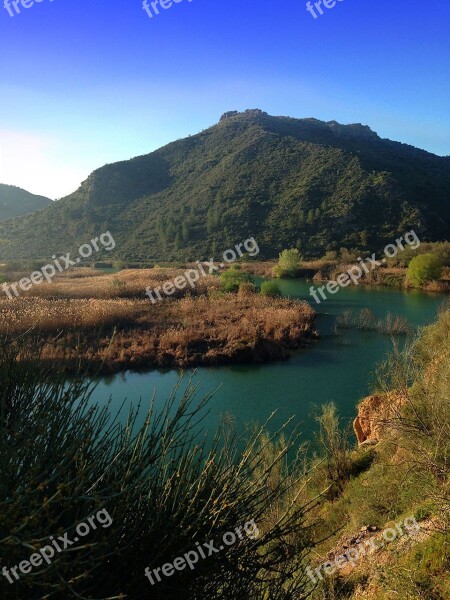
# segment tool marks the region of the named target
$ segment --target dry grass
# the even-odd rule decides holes
[[[259,262],[254,261],[252,262],[241,263],[242,269],[247,272],[255,276],[262,277],[273,278],[273,270],[277,263],[277,261],[273,261]]]
[[[442,293],[443,292],[448,291],[448,282],[444,281],[438,281],[434,280],[427,283],[422,287],[425,291]]]
[[[88,368],[101,368],[105,373],[131,368],[145,368],[155,366],[177,367],[235,362],[257,362],[288,357],[293,349],[300,347],[311,336],[314,312],[307,303],[264,297],[257,294],[244,295],[218,294],[219,279],[213,276],[201,278],[195,291],[187,295],[185,289],[177,292],[185,297],[167,299],[153,305],[144,295],[145,286],[158,287],[165,281],[180,275],[183,271],[172,269],[126,270],[118,274],[92,274],[58,277],[54,283],[36,286],[21,298],[0,300],[0,333],[13,338],[23,334],[46,340],[41,359],[50,363],[61,361],[74,369],[81,357]],[[29,295],[37,291],[40,297]]]
[[[126,298],[146,298],[145,293],[146,287],[160,287],[165,281],[171,281],[177,276],[183,274],[183,270],[172,268],[136,269],[124,270],[113,274],[86,268],[78,268],[57,275],[51,283],[45,282],[39,285],[34,285],[27,293],[19,289],[21,297],[25,298],[29,297],[55,299],[94,298],[101,299]],[[195,289],[189,288],[191,294],[205,294],[208,288],[220,286],[216,277],[208,276],[199,279]],[[187,290],[177,290],[174,297],[181,297],[185,295]]]
[[[391,335],[410,334],[414,332],[414,327],[402,316],[389,313],[382,319],[377,318],[371,310],[366,307],[357,312],[353,312],[349,310],[345,311],[337,317],[336,324],[337,330],[342,329],[349,329],[353,328],[377,332]]]

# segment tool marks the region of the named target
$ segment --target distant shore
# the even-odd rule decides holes
[[[444,293],[450,292],[450,270],[445,268],[442,279],[437,282],[431,282],[419,288],[412,288],[407,285],[406,279],[407,267],[395,267],[383,266],[376,270],[362,276],[358,283],[359,285],[376,286],[381,286],[412,289],[420,289],[424,291]],[[335,280],[338,275],[347,271],[352,264],[340,261],[334,261],[316,260],[303,262],[292,279],[303,279],[310,280],[314,282],[326,282]],[[243,264],[242,268],[256,276],[271,278],[275,277],[273,271],[276,266],[276,261],[247,263]]]

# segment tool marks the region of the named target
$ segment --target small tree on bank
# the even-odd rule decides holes
[[[434,254],[428,253],[430,254],[424,254],[414,257],[409,264],[407,272],[407,278],[414,286],[419,287],[432,280],[439,280],[442,275],[442,265],[439,259]]]
[[[298,273],[299,268],[302,257],[298,249],[293,248],[291,249],[287,249],[282,251],[279,256],[278,265],[274,268],[274,273],[276,277],[295,277]]]

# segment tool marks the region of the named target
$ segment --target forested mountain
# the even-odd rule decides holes
[[[172,143],[150,154],[102,167],[92,173],[76,192],[41,211],[0,225],[0,259],[16,257],[39,258],[74,249],[94,236],[110,229],[117,243],[114,255],[124,259],[142,260],[198,259],[215,255],[252,235],[258,240],[262,257],[272,257],[285,247],[299,246],[305,255],[313,257],[341,247],[375,251],[408,229],[415,228],[423,240],[437,241],[449,238],[450,157],[440,157],[413,147],[381,138],[367,126],[270,116],[259,110],[225,113],[218,124],[198,134]]]
[[[4,184],[0,184],[0,221],[2,221],[19,216],[34,212],[50,205],[52,201],[48,198],[32,194],[18,187]]]

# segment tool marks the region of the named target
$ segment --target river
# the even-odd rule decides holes
[[[293,416],[292,426],[298,426],[304,439],[310,439],[315,429],[314,411],[324,403],[334,401],[345,419],[355,418],[357,402],[370,392],[370,379],[376,365],[392,345],[390,336],[374,332],[348,330],[338,337],[333,332],[336,315],[348,309],[357,310],[368,306],[376,316],[383,317],[389,312],[404,316],[413,325],[420,326],[433,321],[445,296],[417,291],[409,291],[385,287],[355,286],[341,289],[336,295],[318,305],[309,296],[310,282],[295,280],[276,280],[284,295],[310,301],[319,313],[316,323],[321,338],[306,349],[299,351],[288,361],[257,365],[246,365],[199,368],[194,379],[199,385],[199,394],[217,389],[209,405],[210,410],[203,424],[209,430],[213,430],[225,415],[233,415],[237,432],[242,432],[246,424],[265,421],[273,411],[277,411],[269,428],[274,429]],[[183,371],[173,370],[154,370],[144,373],[126,372],[118,375],[102,377],[97,384],[91,400],[102,404],[112,397],[112,409],[118,408],[126,397],[126,405],[136,405],[141,397],[145,405],[156,389],[158,406],[168,396]],[[193,371],[184,371],[186,379]]]

